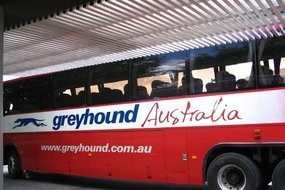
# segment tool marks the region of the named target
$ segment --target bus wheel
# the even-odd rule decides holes
[[[273,172],[272,179],[272,189],[275,190],[284,190],[285,184],[285,159],[283,159],[275,168]]]
[[[242,155],[235,153],[226,153],[219,156],[212,161],[208,169],[207,175],[207,179],[210,189],[215,190],[259,190],[262,184],[261,175],[259,170],[255,164],[252,160]]]
[[[18,178],[22,175],[22,171],[20,165],[20,160],[18,155],[15,151],[11,151],[9,155],[8,164],[8,171],[9,177],[13,178],[14,179]]]

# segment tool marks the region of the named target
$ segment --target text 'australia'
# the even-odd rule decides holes
[[[128,110],[124,110],[103,112],[91,112],[90,109],[86,109],[84,114],[79,114],[58,115],[53,118],[53,129],[55,130],[59,130],[61,126],[65,126],[66,125],[71,126],[75,126],[75,129],[79,129],[82,125],[100,125],[104,124],[125,123],[131,123],[136,122],[138,112],[139,108],[139,104],[135,104],[133,109]]]
[[[154,103],[147,116],[141,126],[141,127],[145,127],[147,125],[157,126],[159,124],[165,124],[175,126],[173,125],[184,123],[188,123],[189,125],[193,122],[199,122],[205,120],[212,124],[216,123],[236,120],[240,120],[242,119],[239,114],[239,110],[228,108],[226,103],[224,102],[222,97],[218,98],[214,104],[207,109],[206,110],[202,110],[198,108],[193,107],[190,101],[186,102],[185,106],[174,108],[168,109],[170,110],[165,109],[161,109],[158,102]]]

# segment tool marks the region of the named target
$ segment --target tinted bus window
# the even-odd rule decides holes
[[[86,92],[85,88],[87,79],[87,72],[86,68],[82,68],[78,69],[70,70],[54,74],[54,101],[55,107],[65,107],[80,106],[85,105],[85,100]]]
[[[9,83],[5,84],[4,89],[3,102],[4,106],[3,104],[4,115],[24,112],[25,104],[25,95],[23,82],[17,82],[13,83]]]
[[[135,94],[134,99],[144,99],[153,98],[170,97],[177,96],[178,86],[180,82],[183,75],[185,65],[186,51],[181,51],[183,52],[178,52],[160,55],[156,56],[152,56],[137,60],[134,62],[133,77],[137,79],[137,86],[134,87],[138,89],[138,94]]]
[[[259,65],[258,64],[259,71],[258,69],[259,77],[259,83],[261,87],[271,87],[284,85],[285,69],[285,51],[284,53],[285,45],[285,37],[274,37],[276,38],[271,38],[262,40],[259,44],[258,49],[258,55]]]
[[[115,62],[113,63],[96,65],[89,68],[89,89],[90,93],[88,96],[88,104],[99,104],[119,102],[126,101],[127,99],[127,95],[125,91],[125,87],[128,83],[129,73],[129,65],[128,61],[124,61],[120,62]]]
[[[51,76],[40,76],[40,77],[28,79],[25,82],[25,96],[27,104],[32,110],[46,110],[51,108],[52,106],[52,83]]]
[[[229,91],[239,89],[253,88],[253,82],[249,80],[253,80],[252,63],[252,52],[249,43],[245,42],[246,43],[235,43],[231,44],[199,49],[190,51],[190,58],[186,60],[186,68],[185,77],[183,77],[184,82],[185,86],[183,85],[178,88],[183,89],[182,93],[195,94],[205,92],[212,92]]]
[[[27,80],[13,82],[5,84],[4,91],[4,114],[6,115],[8,114],[21,113],[37,111],[46,110],[50,109],[52,106],[52,101],[51,91],[52,93],[51,84],[51,76],[38,76],[38,77],[26,79]]]

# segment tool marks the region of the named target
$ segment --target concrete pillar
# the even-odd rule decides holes
[[[2,129],[3,125],[3,88],[3,45],[4,27],[4,12],[2,7],[0,5],[0,147],[1,145],[0,152],[0,166],[3,166],[3,133]],[[4,169],[0,168],[0,189],[4,189],[3,186],[3,170]]]

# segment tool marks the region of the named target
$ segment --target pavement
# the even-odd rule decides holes
[[[4,186],[4,190],[206,190],[206,188],[189,188],[189,186],[166,185],[156,184],[138,183],[117,181],[113,180],[108,180],[88,178],[80,177],[69,176],[45,174],[32,174],[28,180],[24,176],[19,179],[10,179],[8,176],[8,171],[7,166],[3,166]]]
[[[4,166],[3,170],[4,184],[3,183],[4,190],[92,190],[90,189],[97,190],[111,190],[107,188],[102,189],[101,187],[92,186],[89,184],[84,184],[84,181],[75,180],[71,178],[69,178],[65,176],[49,175],[45,174],[33,175],[30,179],[26,179],[23,175],[23,177],[19,179],[12,179],[8,177],[8,172],[7,167]]]

